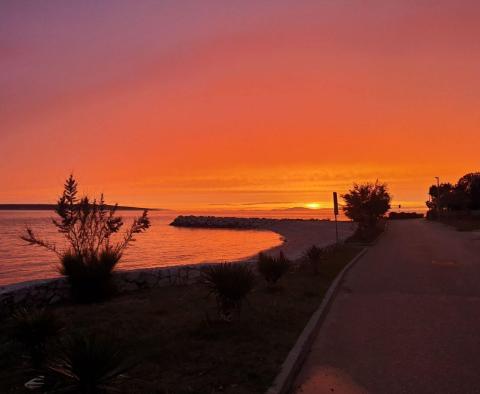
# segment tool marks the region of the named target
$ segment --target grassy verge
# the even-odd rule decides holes
[[[377,226],[369,230],[362,233],[357,229],[353,235],[347,238],[346,242],[351,244],[364,245],[370,245],[374,243],[377,239],[386,229],[388,222],[386,219],[383,219],[378,222]]]
[[[467,231],[473,231],[480,230],[480,218],[470,218],[466,217],[462,218],[446,217],[440,217],[437,221],[453,227],[457,230],[466,232]]]
[[[285,358],[313,312],[319,305],[331,282],[347,263],[359,252],[360,248],[353,245],[345,245],[330,251],[318,275],[312,275],[310,271],[299,269],[287,274],[275,290],[269,289],[261,279],[257,278],[257,286],[249,296],[239,317],[232,323],[218,321],[215,301],[201,284],[181,287],[165,287],[118,297],[108,302],[90,305],[76,305],[60,306],[52,309],[66,326],[63,333],[82,332],[92,332],[102,333],[118,339],[119,346],[124,346],[128,353],[134,356],[139,364],[128,374],[131,378],[122,384],[120,392],[129,393],[263,393],[272,382]],[[0,393],[24,393],[23,383],[35,376],[34,371],[29,371],[27,362],[21,355],[21,349],[10,340],[9,329],[10,321],[0,322]]]

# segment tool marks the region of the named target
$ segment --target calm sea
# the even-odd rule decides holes
[[[282,240],[278,234],[267,231],[242,230],[193,229],[172,227],[168,224],[179,214],[213,215],[218,216],[285,218],[303,218],[332,219],[332,209],[321,209],[308,211],[228,211],[190,212],[150,211],[152,227],[145,233],[138,236],[137,241],[128,249],[119,265],[120,269],[130,269],[167,266],[209,262],[235,261],[251,256],[261,251],[280,244]],[[27,224],[41,236],[62,246],[62,239],[50,222],[55,213],[47,211],[0,211],[0,285],[58,276],[56,256],[38,247],[28,245],[19,238]],[[127,225],[139,212],[124,211],[120,213]]]
[[[279,235],[270,231],[198,229],[177,228],[167,225],[180,213],[160,212],[150,212],[152,226],[147,232],[138,236],[137,241],[127,251],[118,268],[130,269],[167,266],[206,262],[234,261],[254,255],[260,251],[281,244],[281,239]],[[31,226],[38,234],[63,246],[62,239],[50,222],[54,212],[44,211],[0,211],[0,285],[43,278],[58,276],[56,256],[38,247],[27,245],[19,238],[27,225]],[[217,211],[213,212],[195,212],[195,214],[208,214],[220,216],[269,217],[326,217],[326,212],[317,212],[316,216],[309,213],[287,212],[278,211],[276,212]],[[119,212],[127,225],[139,213],[131,211]]]

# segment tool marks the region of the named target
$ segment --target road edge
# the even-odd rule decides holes
[[[312,344],[329,310],[334,298],[338,291],[341,283],[348,272],[355,264],[367,251],[370,248],[366,245],[343,269],[334,280],[327,291],[319,307],[312,315],[281,367],[280,371],[265,394],[287,394],[291,388],[295,379],[309,352]]]

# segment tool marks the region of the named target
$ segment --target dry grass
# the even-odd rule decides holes
[[[161,288],[122,296],[104,303],[88,305],[73,305],[57,307],[53,310],[66,325],[64,332],[98,332],[113,336],[139,363],[129,374],[131,378],[122,384],[121,391],[129,393],[262,393],[270,385],[287,355],[312,313],[319,305],[332,280],[360,249],[347,245],[330,252],[322,265],[320,275],[315,276],[301,270],[288,273],[283,279],[280,287],[273,293],[259,277],[256,287],[249,296],[239,316],[231,323],[220,322],[217,318],[215,298],[207,296],[209,292],[200,285]],[[20,355],[21,349],[9,340],[8,329],[10,322],[0,323],[0,393],[24,393],[23,383],[36,375],[33,371],[29,371],[26,362]]]

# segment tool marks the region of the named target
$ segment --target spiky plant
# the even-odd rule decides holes
[[[52,221],[57,230],[65,238],[65,246],[60,247],[56,244],[40,238],[35,233],[31,228],[27,227],[26,232],[21,238],[29,244],[42,247],[56,254],[60,261],[60,273],[67,276],[73,291],[79,301],[90,301],[95,300],[97,296],[104,296],[103,292],[88,293],[88,289],[95,289],[102,281],[105,288],[112,272],[127,247],[135,240],[135,236],[146,231],[150,226],[147,209],[141,216],[134,219],[119,241],[114,242],[112,239],[114,235],[119,233],[124,224],[122,218],[116,215],[117,205],[107,206],[102,195],[99,200],[91,200],[87,197],[78,198],[78,184],[71,174],[65,183],[63,193],[58,202],[55,212],[59,218]]]
[[[280,278],[286,273],[287,273],[290,267],[290,263],[289,261],[281,251],[279,257],[274,257],[260,252],[257,262],[257,268],[259,272],[270,285],[275,285]]]
[[[54,314],[50,311],[44,308],[40,309],[28,308],[24,307],[17,310],[12,314],[12,337],[24,346],[32,362],[34,368],[40,367],[44,360],[46,347],[49,341],[56,338],[62,328],[61,324]]]
[[[227,320],[231,319],[232,312],[240,310],[243,301],[249,292],[254,288],[255,276],[252,270],[247,264],[235,263],[220,263],[205,268],[202,273],[203,282],[210,291],[216,297],[218,310],[220,315]]]
[[[63,341],[58,354],[47,366],[47,376],[53,392],[91,394],[107,393],[115,390],[122,378],[126,378],[126,374],[135,364],[126,357],[124,352],[120,345],[110,337],[94,335],[79,334],[69,337]]]
[[[325,251],[321,248],[317,247],[316,245],[312,245],[305,253],[305,259],[311,268],[314,274],[318,274],[320,269],[320,266],[324,258]]]

